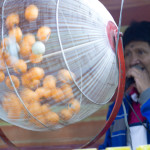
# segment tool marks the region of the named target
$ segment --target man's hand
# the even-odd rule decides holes
[[[140,70],[134,67],[130,69],[129,69],[126,75],[128,78],[133,77],[135,81],[135,87],[138,91],[140,94],[148,88],[150,87],[150,78],[147,71],[144,69],[145,70]]]

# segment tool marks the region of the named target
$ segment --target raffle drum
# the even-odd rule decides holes
[[[112,17],[103,5],[97,0],[13,0],[4,0],[2,5],[1,38],[0,63],[0,118],[14,125],[30,130],[41,131],[54,130],[79,121],[87,117],[95,112],[108,102],[109,102],[115,93],[119,82],[119,73],[117,57],[114,46],[115,42],[112,36],[114,34],[112,29],[117,29],[116,24]]]

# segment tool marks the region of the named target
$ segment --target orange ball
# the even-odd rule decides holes
[[[21,111],[18,109],[12,110],[12,109],[8,111],[8,118],[11,119],[20,119]]]
[[[34,103],[30,103],[30,105],[28,107],[29,112],[34,116],[36,117],[41,114],[41,104],[38,102],[32,102]]]
[[[29,72],[24,73],[21,77],[21,81],[23,86],[29,88],[34,89],[38,88],[40,84],[40,80],[38,79],[36,79],[32,78],[32,73],[28,71]]]
[[[71,111],[67,109],[62,109],[60,113],[60,116],[62,120],[66,121],[70,119],[71,119],[72,115],[73,115]]]
[[[42,115],[41,107],[40,103],[37,102],[31,103],[28,107],[29,112],[37,119],[34,119],[31,115],[29,121],[36,125],[36,126],[41,127],[45,127],[41,124],[46,124],[47,123],[46,119],[44,115]]]
[[[9,56],[10,58],[10,54],[8,52],[4,51],[3,50],[2,57],[6,60]]]
[[[26,87],[29,87],[31,82],[30,78],[30,74],[28,72],[24,73],[21,77],[22,85]]]
[[[41,87],[38,88],[34,91],[38,94],[39,98],[43,98],[44,96],[45,88]]]
[[[64,99],[64,95],[61,89],[59,88],[55,88],[51,90],[51,94],[53,99],[57,102],[63,101]]]
[[[32,46],[35,42],[36,40],[35,41],[35,36],[33,34],[29,33],[28,33],[23,37],[23,41],[30,43],[28,44]]]
[[[11,92],[9,92],[5,93],[5,94],[2,101],[2,105],[5,111],[7,112],[14,107],[10,106],[13,105],[15,106],[18,101],[19,104],[19,99],[18,98],[15,94]],[[14,104],[13,102],[14,100]]]
[[[61,86],[61,88],[63,92],[66,99],[70,99],[74,97],[72,89],[70,85],[69,84],[65,84]]]
[[[46,117],[44,115],[40,115],[36,117],[37,120],[40,121],[40,122],[35,123],[37,126],[41,128],[44,128],[45,126],[44,125],[46,125],[47,123]],[[43,126],[42,124],[44,124]],[[42,122],[40,123],[40,122]],[[41,124],[41,123],[43,123]]]
[[[19,43],[22,39],[22,32],[20,28],[18,27],[14,27],[16,28],[12,28],[9,32],[9,36],[12,37],[13,37],[17,40],[15,41]]]
[[[7,15],[6,21],[6,25],[8,29],[15,27],[14,26],[19,24],[19,15],[15,13],[11,13],[8,17]]]
[[[31,52],[30,58],[29,58],[32,64],[33,63],[40,63],[43,59],[43,55],[42,54],[36,55],[32,53]]]
[[[0,71],[0,82],[3,82],[5,78],[5,75],[3,71]]]
[[[49,124],[55,125],[59,123],[59,117],[57,113],[53,112],[49,112],[48,114],[47,112],[46,119]]]
[[[12,75],[10,75],[10,78],[9,76],[6,77],[6,81],[5,82],[8,88],[12,90],[15,88],[13,87],[11,82],[10,79],[11,76],[11,78],[16,89],[17,88],[18,89],[20,85],[20,81],[19,80],[16,76]]]
[[[20,52],[21,56],[26,57],[30,56],[30,55],[32,51],[32,45],[28,42],[24,40],[24,41],[21,42],[20,47]]]
[[[45,91],[43,97],[46,98],[50,98],[52,94],[50,93],[52,93],[50,89],[46,88],[45,87]]]
[[[45,74],[43,68],[38,67],[34,67],[30,69],[29,72],[31,75],[31,80],[41,80],[44,76]]]
[[[17,61],[14,65],[14,71],[19,74],[20,73],[25,73],[27,70],[27,65],[25,61],[21,59],[17,60]]]
[[[10,105],[10,99],[9,101],[8,97],[5,96],[2,102],[2,106],[5,111],[8,112]]]
[[[28,107],[30,112],[38,121],[35,120],[35,119],[31,117],[29,120],[31,122],[40,127],[45,127],[40,123],[47,124],[47,121],[46,116],[50,111],[50,110],[46,104],[42,105],[38,105],[41,103],[33,103]],[[40,121],[41,122],[37,122],[39,121]]]
[[[5,94],[6,98],[8,98],[8,101],[9,99],[12,103],[15,102],[21,104],[19,99],[15,93],[9,92],[7,94],[6,92],[6,96]]]
[[[38,87],[40,88],[37,88],[35,92],[39,95],[39,98],[50,98],[51,96],[51,90],[47,88],[42,87]]]
[[[37,32],[37,36],[38,40],[43,41],[47,41],[49,38],[51,34],[51,29],[50,28],[46,26],[43,26],[39,28]]]
[[[33,21],[37,19],[38,15],[38,10],[37,6],[36,6],[32,4],[33,5],[29,5],[25,10],[25,16],[26,20],[31,21]]]
[[[3,53],[1,47],[0,49],[0,57],[4,58],[3,57]]]
[[[61,82],[65,83],[69,82],[69,83],[73,81],[73,79],[71,78],[73,77],[74,78],[75,78],[75,74],[71,72],[71,74],[70,73],[69,71],[65,69],[61,69],[58,73],[58,78]],[[73,76],[71,77],[71,75]]]
[[[0,70],[5,70],[5,64],[4,60],[2,56],[0,56]]]
[[[74,113],[78,113],[80,110],[80,104],[78,100],[74,99],[70,101],[69,101],[68,105],[68,109]]]
[[[56,88],[56,78],[55,77],[51,75],[47,75],[47,77],[46,75],[43,81],[43,86],[46,88],[50,88],[51,89]]]
[[[34,102],[38,102],[39,101],[39,97],[37,93],[27,88],[24,88],[20,93],[20,95],[22,99],[25,103],[30,103],[30,104]]]
[[[11,119],[19,119],[21,114],[22,106],[22,105],[18,97],[13,93],[6,93],[6,96],[5,94],[4,98],[2,102],[2,105],[5,111],[8,112],[8,118]]]
[[[7,60],[6,58],[5,60],[7,65],[9,66],[13,66],[18,60],[15,56],[8,56]]]
[[[1,47],[3,48],[7,48],[6,47],[9,43],[9,39],[10,38],[6,37],[2,40],[1,45]]]
[[[35,89],[39,87],[40,85],[40,80],[35,80],[37,79],[33,80],[30,82],[31,83],[27,85],[28,88]]]
[[[48,106],[49,105],[43,104],[41,107],[42,115],[46,115],[50,112],[51,112]]]

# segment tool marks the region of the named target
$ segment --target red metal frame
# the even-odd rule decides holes
[[[119,81],[118,86],[116,99],[114,107],[109,118],[106,122],[102,130],[90,141],[86,144],[82,146],[82,148],[86,148],[92,145],[103,136],[110,127],[116,116],[120,108],[122,101],[124,93],[125,83],[125,65],[123,49],[122,44],[122,39],[120,36],[119,40],[117,53],[119,69]],[[109,21],[109,25],[112,25],[112,27],[107,28],[107,32],[108,31],[112,30],[111,31],[108,37],[109,39],[110,44],[114,51],[114,45],[111,45],[115,43],[111,40],[113,40],[113,36],[116,40],[117,38],[116,28],[112,22],[110,23]]]

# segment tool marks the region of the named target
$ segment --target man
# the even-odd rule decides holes
[[[142,21],[144,22],[135,22],[130,25],[126,30],[123,36],[123,43],[125,60],[127,83],[129,78],[133,80],[133,82],[130,87],[125,93],[124,99],[119,111],[116,117],[109,130],[107,131],[104,143],[98,147],[101,150],[107,147],[130,146],[132,150],[135,150],[137,146],[143,145],[150,144],[150,87],[150,22]],[[107,118],[108,119],[114,105],[114,102],[109,108]]]

